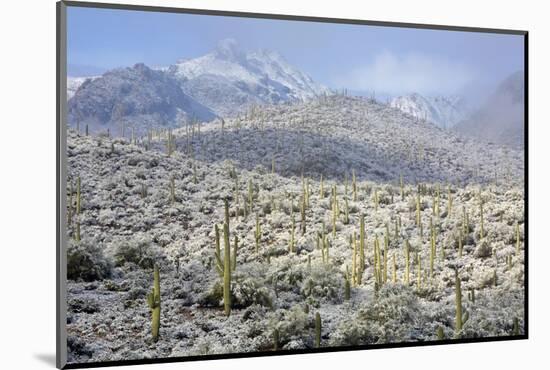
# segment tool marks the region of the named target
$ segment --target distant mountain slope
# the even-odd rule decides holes
[[[68,99],[72,98],[80,86],[88,79],[93,79],[97,78],[97,76],[89,77],[74,77],[68,76],[67,79],[67,99]]]
[[[523,147],[524,143],[524,71],[518,71],[510,76],[502,82],[481,108],[455,127],[456,131],[463,134],[499,144],[503,144],[514,147]]]
[[[217,116],[209,109],[197,102],[182,91],[179,83],[164,72],[150,69],[143,64],[137,64],[132,67],[113,70],[95,79],[87,79],[80,85],[68,103],[69,107],[69,122],[73,126],[79,123],[81,128],[87,124],[92,132],[101,132],[109,130],[114,134],[120,134],[123,124],[128,128],[127,132],[133,127],[138,134],[145,132],[149,127],[173,127],[185,120],[194,117],[203,121],[208,121],[213,119]]]
[[[242,51],[234,40],[229,39],[221,41],[215,50],[201,57],[180,61],[169,68],[169,73],[179,80],[184,91],[220,115],[230,115],[241,111],[251,105],[304,101],[319,95],[330,93],[329,89],[313,81],[309,76],[292,66],[279,54],[272,51],[262,50],[247,52]]]
[[[226,118],[222,129],[221,120],[215,120],[201,130],[201,136],[189,141],[186,130],[181,128],[174,131],[177,146],[181,152],[192,153],[197,160],[210,163],[231,160],[237,168],[252,170],[272,171],[272,164],[278,174],[288,177],[303,175],[318,179],[322,174],[325,179],[343,179],[354,171],[358,178],[374,181],[397,183],[401,175],[409,183],[423,182],[460,183],[468,182],[483,183],[494,182],[496,174],[499,181],[505,178],[521,183],[523,170],[523,153],[518,150],[507,150],[497,145],[488,145],[477,140],[461,136],[450,130],[445,130],[427,122],[420,121],[387,105],[363,98],[333,95],[297,104],[264,106],[245,116]],[[165,151],[165,140],[157,141],[158,151]]]
[[[425,120],[443,128],[450,128],[465,118],[467,113],[467,107],[462,98],[454,96],[452,97],[445,97],[441,96],[435,97],[425,97],[417,93],[414,93],[409,95],[396,97],[390,103],[391,106],[400,110],[418,119]]]

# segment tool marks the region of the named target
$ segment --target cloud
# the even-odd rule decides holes
[[[395,95],[416,92],[429,95],[442,94],[451,94],[464,87],[475,79],[476,73],[466,65],[444,58],[424,54],[414,53],[401,56],[386,51],[377,55],[370,64],[352,69],[349,73],[336,81],[336,85],[359,91],[372,91]]]

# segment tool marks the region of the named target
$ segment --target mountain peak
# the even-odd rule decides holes
[[[243,51],[234,39],[225,39],[220,41],[215,49],[208,54],[195,58],[181,61],[169,69],[170,73],[180,81],[182,89],[190,95],[220,115],[230,115],[238,112],[252,105],[303,101],[324,93],[331,93],[328,89],[312,80],[309,76],[287,62],[279,52],[264,49],[248,51]]]
[[[453,126],[462,120],[468,112],[468,108],[461,97],[455,96],[443,96],[427,97],[415,92],[408,95],[396,97],[391,101],[390,106],[398,109],[418,119],[426,120],[440,127],[447,128]]]
[[[241,61],[246,58],[245,54],[241,49],[236,40],[231,38],[220,40],[216,48],[213,53],[217,57],[221,59],[229,60],[234,61]]]

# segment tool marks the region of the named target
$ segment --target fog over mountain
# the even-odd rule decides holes
[[[501,83],[494,92],[479,109],[466,119],[458,124],[455,128],[459,133],[498,144],[503,144],[514,147],[523,147],[524,143],[524,71],[519,71],[512,74]]]

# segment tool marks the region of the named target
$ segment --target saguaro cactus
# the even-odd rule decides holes
[[[278,350],[279,340],[279,331],[278,329],[274,329],[273,334],[273,350],[276,351]]]
[[[388,229],[386,224],[386,233],[384,239],[383,263],[383,281],[384,285],[387,282],[388,278],[388,258],[389,238],[389,234]]]
[[[513,335],[516,336],[520,335],[519,322],[519,320],[516,316],[513,321]]]
[[[516,236],[516,254],[519,258],[520,252],[520,233],[519,224],[517,221],[515,226]]]
[[[76,221],[75,226],[75,241],[80,242],[81,239],[80,234],[80,222],[78,221]]]
[[[416,200],[416,224],[417,226],[421,226],[421,222],[420,205],[420,195],[418,192]]]
[[[336,236],[336,229],[337,209],[337,202],[335,194],[335,186],[333,189],[333,196],[332,215],[332,237],[335,238]]]
[[[350,279],[350,274],[348,266],[346,266],[345,280],[344,285],[344,300],[348,301],[350,298],[351,282],[350,284],[351,277]]]
[[[257,255],[259,251],[259,247],[261,239],[261,228],[259,220],[259,216],[257,214],[256,219],[255,238],[256,246],[256,250],[255,251]]]
[[[430,259],[430,278],[433,278],[434,268],[434,264],[436,253],[436,243],[435,238],[436,240],[435,232],[435,228],[434,228],[432,219],[430,219],[431,237]]]
[[[483,206],[483,202],[480,196],[480,238],[481,240],[484,236],[484,221]]]
[[[229,226],[226,222],[224,225],[224,273],[224,287],[223,291],[224,307],[225,315],[229,316],[231,312],[231,258],[230,253],[229,230]]]
[[[356,177],[355,170],[352,170],[352,182],[353,200],[354,202],[357,201],[357,190]]]
[[[234,237],[234,246],[232,258],[232,263],[231,270],[234,271],[236,270],[237,262],[237,257],[239,245],[238,244],[238,237],[236,234]]]
[[[452,186],[448,185],[448,190],[447,194],[448,202],[448,207],[447,212],[449,217],[451,215],[453,202],[451,191],[451,187]]]
[[[359,243],[360,241],[359,255],[359,280],[361,280],[361,277],[364,270],[365,264],[365,224],[364,215],[361,215],[360,220],[360,236]]]
[[[77,177],[76,192],[76,214],[79,215],[81,211],[81,180],[80,176]]]
[[[404,280],[406,285],[409,285],[410,281],[409,277],[410,275],[410,245],[408,240],[405,240],[405,271]]]
[[[455,302],[456,306],[455,329],[455,334],[457,337],[459,336],[464,324],[468,318],[468,313],[463,314],[462,303],[462,298],[461,281],[458,273],[458,269],[455,267]]]
[[[248,184],[248,201],[250,209],[251,213],[252,212],[253,206],[253,188],[252,181],[253,180],[249,179]]]
[[[318,311],[315,316],[315,347],[318,348],[320,347],[321,339],[321,329],[322,331],[321,323],[321,319],[320,314]]]
[[[289,246],[289,252],[292,253],[294,252],[295,238],[295,221],[294,214],[292,214],[291,217],[291,230]]]
[[[394,285],[397,281],[397,273],[396,256],[394,252],[393,256],[393,260],[392,267],[393,265],[392,272],[392,281]]]
[[[171,176],[170,181],[170,201],[172,204],[174,203],[176,198],[175,197],[175,181],[174,176]]]
[[[160,296],[160,277],[158,265],[154,265],[154,283],[153,287],[152,292],[147,295],[147,301],[150,308],[152,312],[152,337],[154,342],[158,341],[160,324],[161,297]]]
[[[442,327],[440,326],[439,326],[436,333],[438,340],[443,340],[444,338],[444,332]]]
[[[460,229],[458,239],[458,256],[461,258],[463,254],[463,233],[462,229]]]
[[[403,177],[401,173],[400,176],[400,195],[403,202],[404,200],[404,188]]]
[[[421,257],[419,253],[417,251],[416,255],[417,263],[417,289],[420,289],[421,287],[421,273],[422,275],[421,266]]]
[[[345,199],[345,207],[344,220],[344,224],[348,225],[350,221],[349,216],[349,206],[347,196]]]
[[[72,216],[73,204],[73,190],[72,183],[70,183],[69,196],[67,207],[67,224],[70,225],[71,225],[73,214]]]
[[[304,193],[304,197],[303,195],[301,205],[300,211],[301,215],[301,231],[303,236],[306,232],[306,196]]]

